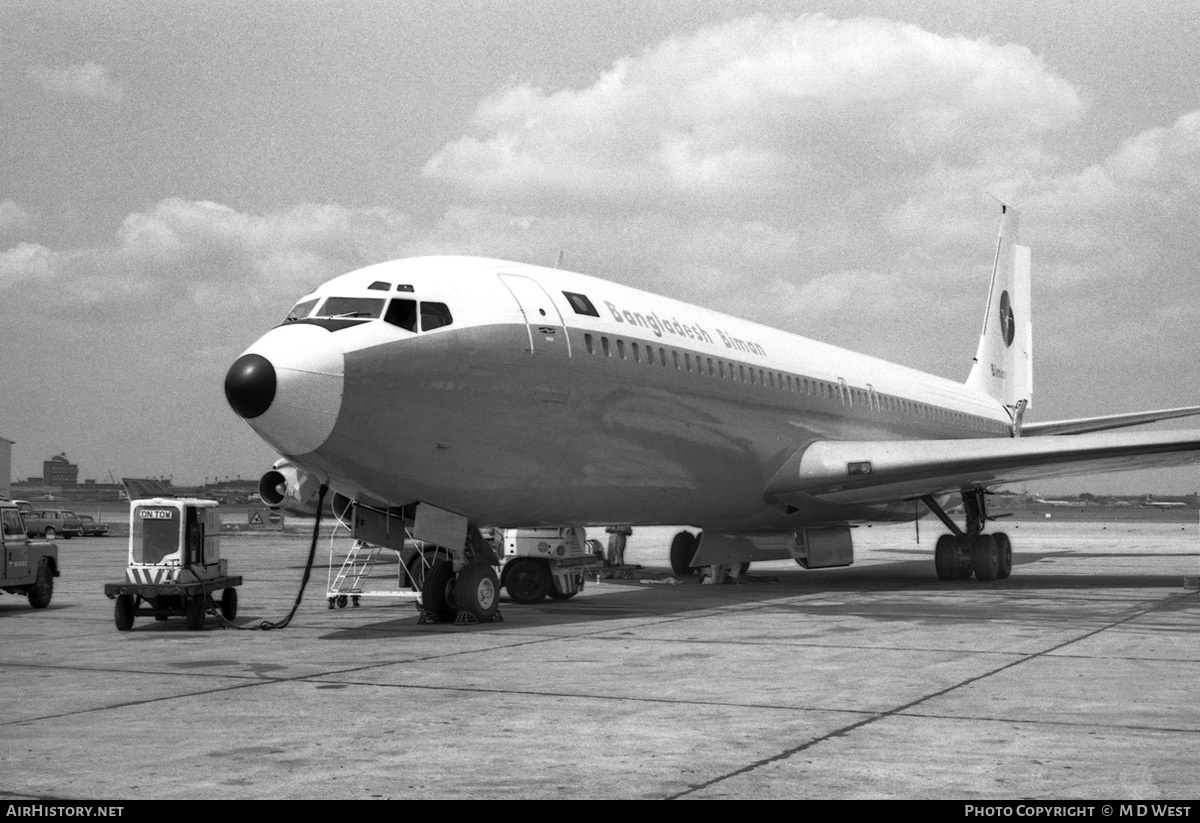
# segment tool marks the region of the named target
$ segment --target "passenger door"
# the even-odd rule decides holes
[[[520,275],[500,274],[499,278],[516,300],[524,316],[529,336],[529,352],[536,354],[560,354],[570,357],[570,343],[562,316],[545,290],[533,279]]]
[[[527,336],[528,363],[533,369],[532,393],[537,399],[549,402],[564,402],[569,398],[571,375],[570,365],[571,347],[567,328],[561,314],[544,288],[532,278],[520,275],[501,273],[498,278],[518,303],[525,321]]]

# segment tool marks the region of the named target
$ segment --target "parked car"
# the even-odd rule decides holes
[[[109,528],[107,523],[96,521],[91,515],[79,515],[82,527],[84,536],[103,536],[107,534]]]
[[[80,519],[72,512],[63,510],[45,509],[34,511],[24,517],[26,532],[29,537],[43,537],[48,540],[52,540],[59,536],[67,539],[84,534]]]

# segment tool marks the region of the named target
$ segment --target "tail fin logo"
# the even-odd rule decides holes
[[[1015,338],[1015,318],[1008,291],[1003,291],[1001,296],[1000,305],[1000,312],[1001,332],[1006,348],[1011,346]]]

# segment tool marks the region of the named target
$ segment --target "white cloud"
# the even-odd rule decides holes
[[[36,244],[24,242],[0,253],[0,292],[23,284],[29,281],[50,280],[58,266],[57,255],[46,247]]]
[[[726,23],[666,41],[636,57],[620,60],[588,89],[551,91],[521,85],[498,93],[478,106],[471,134],[443,147],[425,166],[425,175],[453,183],[470,196],[528,202],[553,197],[637,211],[651,201],[657,208],[766,210],[781,203],[805,203],[804,211],[818,214],[824,204],[862,197],[873,200],[905,190],[926,176],[956,168],[973,177],[1001,178],[1017,168],[1049,160],[1038,144],[1042,135],[1071,121],[1083,110],[1079,94],[1024,47],[938,36],[912,25],[877,19],[834,20],[815,15],[776,21],[763,16]]]
[[[180,295],[205,296],[221,295],[225,300],[253,302],[258,294],[296,294],[335,274],[400,255],[410,232],[406,216],[383,208],[356,209],[329,205],[305,204],[264,215],[247,214],[213,202],[166,199],[146,211],[129,215],[121,224],[111,245],[56,252],[27,242],[0,253],[0,289],[21,282],[52,287],[56,310],[68,311],[72,305],[105,304],[115,311],[136,311],[148,304],[179,300]]]
[[[124,90],[121,84],[111,78],[108,68],[91,61],[81,64],[58,68],[43,66],[36,66],[29,70],[28,76],[49,93],[67,96],[75,96],[119,102],[124,98]]]
[[[34,224],[33,216],[14,201],[10,199],[0,201],[0,236],[17,233],[26,230]]]

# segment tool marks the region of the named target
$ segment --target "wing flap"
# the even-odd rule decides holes
[[[870,504],[917,498],[928,494],[953,493],[963,489],[1082,474],[1187,465],[1200,462],[1200,430],[1164,432],[1083,434],[1068,437],[903,441],[817,441],[793,454],[769,484],[765,496],[769,502],[787,504],[807,497],[838,504]]]

